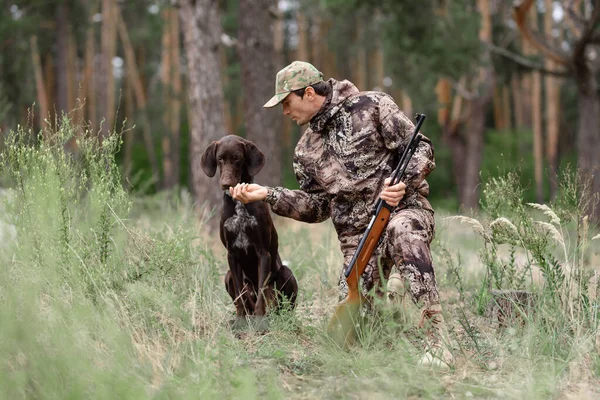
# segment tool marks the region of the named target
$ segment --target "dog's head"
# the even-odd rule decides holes
[[[201,157],[201,166],[206,175],[210,177],[214,176],[219,167],[220,185],[223,190],[242,182],[250,182],[252,177],[256,175],[263,167],[265,162],[265,157],[261,150],[252,142],[235,135],[228,135],[217,141],[212,142],[206,149]]]

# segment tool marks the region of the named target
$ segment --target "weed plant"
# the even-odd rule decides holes
[[[597,297],[598,271],[592,260],[597,251],[594,245],[600,237],[595,226],[590,226],[589,218],[598,202],[598,195],[590,192],[590,179],[582,176],[573,170],[566,170],[561,177],[559,194],[553,204],[524,203],[523,190],[516,172],[489,179],[483,186],[482,212],[478,217],[454,216],[447,218],[469,225],[480,238],[482,245],[479,252],[479,259],[484,271],[482,282],[471,285],[471,301],[457,310],[466,340],[461,343],[463,352],[469,352],[484,365],[511,362],[518,366],[517,357],[536,368],[545,365],[554,369],[553,374],[559,377],[585,376],[590,379],[597,379],[599,335],[598,330],[598,313],[599,301]],[[486,325],[498,319],[502,321],[497,331],[491,331],[486,335],[472,336],[472,321],[484,320],[473,315],[486,316]],[[444,258],[450,267],[450,280],[460,293],[464,293],[466,284],[451,254],[445,253]],[[558,378],[552,386],[535,389],[538,397],[564,390]],[[463,347],[471,341],[470,350]],[[522,301],[524,295],[528,300]]]

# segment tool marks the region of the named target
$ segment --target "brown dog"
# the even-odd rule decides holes
[[[250,183],[264,165],[265,156],[254,143],[234,135],[230,135],[211,143],[201,156],[201,164],[203,171],[210,177],[214,176],[218,167],[221,187],[224,191],[220,225],[220,238],[227,251],[229,269],[225,278],[225,286],[236,307],[237,317],[233,328],[239,328],[246,324],[246,315],[265,316],[267,303],[278,310],[282,305],[282,296],[286,297],[294,308],[299,287],[291,270],[282,263],[278,251],[278,238],[267,203],[261,202],[244,204],[232,198],[227,190],[239,183]]]

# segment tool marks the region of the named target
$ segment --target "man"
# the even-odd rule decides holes
[[[430,246],[434,230],[433,210],[427,199],[429,188],[425,178],[435,167],[433,148],[429,139],[424,136],[407,169],[404,181],[392,186],[389,179],[413,131],[414,125],[401,111],[390,96],[381,92],[361,92],[349,81],[323,80],[323,76],[311,63],[296,61],[278,72],[276,79],[276,94],[263,106],[267,108],[282,104],[284,114],[300,125],[310,124],[295,148],[294,167],[300,190],[261,186],[257,184],[239,184],[229,190],[232,197],[242,202],[265,201],[270,204],[272,211],[279,215],[310,223],[321,222],[331,217],[341,244],[345,266],[349,263],[370,220],[373,206],[378,197],[396,208],[391,217],[383,238],[362,276],[364,294],[374,290],[377,295],[382,295],[380,270],[386,280],[395,264],[413,301],[421,307],[421,325],[430,324],[431,347],[444,362],[450,362],[452,356],[441,341],[447,336],[432,264]],[[346,280],[340,277],[341,299],[345,298],[347,291]],[[432,357],[429,352],[423,361],[431,363]]]

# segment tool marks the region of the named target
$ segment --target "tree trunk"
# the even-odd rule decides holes
[[[34,71],[37,95],[37,99],[39,106],[39,118],[40,128],[45,133],[45,128],[44,119],[48,117],[48,112],[49,112],[47,95],[43,77],[42,69],[37,42],[37,38],[34,34],[30,40],[32,59]]]
[[[596,91],[597,81],[594,74],[587,68],[576,68],[576,79],[578,90],[578,106],[579,114],[578,141],[578,167],[584,178],[592,175],[592,182],[591,191],[594,195],[600,193],[600,176],[598,158],[600,151],[600,143],[598,130],[600,125],[600,100]],[[600,220],[600,207],[596,207],[592,216],[593,220],[597,222]]]
[[[436,86],[436,91],[438,102],[438,122],[442,129],[442,136],[444,142],[450,150],[452,167],[452,174],[455,186],[457,189],[457,196],[460,200],[462,197],[461,189],[463,186],[465,166],[466,142],[465,137],[461,134],[462,122],[462,118],[463,98],[458,94],[454,96],[454,100],[452,100],[452,89],[450,80],[444,78],[439,80]],[[467,77],[462,77],[458,85],[464,86]]]
[[[559,132],[560,126],[560,81],[556,77],[546,76],[546,127],[547,131],[546,150],[546,157],[549,170],[550,195],[551,199],[555,199],[557,192],[557,178],[559,162],[558,155]],[[551,60],[548,64],[553,63]]]
[[[124,140],[123,174],[123,182],[126,188],[130,188],[130,182],[132,167],[133,144],[135,139],[134,130],[129,128],[125,133]],[[128,118],[134,117],[135,111],[133,93],[132,79],[126,79],[125,84],[125,116]]]
[[[309,61],[309,22],[303,12],[298,11],[296,16],[298,39],[296,54],[296,60]],[[240,2],[247,6],[244,10],[244,6],[240,5],[239,16],[240,27],[239,28],[239,33],[245,32],[241,29],[248,29],[242,20],[244,19],[248,20],[250,16],[244,15],[243,10],[257,12],[252,8],[257,8],[256,4],[252,7],[244,3],[258,3],[262,5],[275,4],[276,6],[276,0],[259,0],[251,2]],[[271,26],[274,24],[269,20],[265,20],[263,16],[263,21]],[[264,8],[263,12],[268,14],[268,8]],[[258,29],[269,32],[269,30],[261,29],[257,24]]]
[[[546,157],[549,170],[550,198],[555,199],[557,192],[558,154],[558,150],[560,118],[560,80],[548,74],[545,78],[546,98]],[[547,37],[550,37],[553,26],[553,20],[551,11],[553,0],[545,0],[546,12],[544,18],[544,31]],[[546,69],[552,70],[556,69],[557,64],[546,56],[545,63]]]
[[[523,127],[530,128],[534,128],[534,134],[535,136],[534,117],[535,110],[534,109],[535,95],[534,72],[526,72],[522,75],[520,91],[522,99],[521,103],[522,107]],[[522,49],[525,56],[534,56],[538,53],[535,48],[526,38],[522,37]],[[530,9],[528,9],[525,18],[529,19],[529,23],[536,27],[537,8],[535,6]]]
[[[510,84],[511,86],[511,91],[513,99],[514,110],[515,114],[515,127],[518,129],[525,127],[524,111],[523,98],[521,94],[522,89],[520,86],[521,79],[519,75],[516,74],[512,76]]]
[[[530,95],[532,115],[532,126],[534,138],[533,145],[534,149],[534,169],[536,193],[536,199],[538,203],[543,203],[543,167],[544,163],[543,156],[542,110],[541,74],[538,70],[531,73],[531,91]],[[532,28],[537,30],[538,24],[537,20],[538,14],[537,7],[533,6],[529,11],[530,25]],[[527,43],[527,55],[537,55],[539,52]]]
[[[172,64],[172,90],[171,105],[172,109],[171,114],[170,129],[172,137],[172,146],[173,178],[175,186],[179,184],[180,170],[180,164],[181,160],[180,153],[181,142],[180,137],[181,120],[182,94],[181,61],[181,54],[180,49],[181,43],[179,34],[180,32],[179,17],[176,9],[171,9],[171,25],[172,45],[171,50]]]
[[[503,123],[504,123],[503,118],[504,114],[503,107],[503,103],[501,87],[496,86],[494,89],[493,98],[493,103],[494,125],[496,130],[501,131],[505,129]]]
[[[44,56],[44,78],[47,107],[46,114],[43,118],[47,119],[47,124],[45,121],[41,127],[45,129],[49,127],[48,124],[52,127],[54,126],[54,118],[50,114],[52,113],[51,109],[53,104],[55,103],[56,95],[56,74],[54,60],[52,54],[46,53]]]
[[[460,203],[463,196],[462,191],[464,184],[465,158],[466,146],[464,138],[461,134],[460,131],[461,124],[453,123],[448,122],[444,127],[443,134],[443,140],[450,150],[451,154],[452,170],[452,174],[457,191],[457,196]]]
[[[533,119],[532,120],[533,124],[534,142],[534,163],[535,173],[536,199],[538,203],[543,203],[543,166],[544,162],[543,157],[543,145],[542,122],[542,117],[541,80],[541,75],[539,71],[534,71],[532,74],[532,92],[531,96],[532,100]]]
[[[244,96],[245,125],[247,138],[255,143],[267,157],[264,169],[257,175],[257,182],[271,186],[278,186],[282,184],[281,163],[281,149],[279,136],[281,127],[280,108],[270,109],[263,108],[263,104],[274,95],[274,82],[277,71],[276,67],[278,63],[274,45],[274,34],[275,22],[269,11],[271,7],[276,7],[277,2],[273,0],[256,0],[240,2],[239,15],[238,50],[240,59]],[[299,14],[298,19],[300,23],[299,31],[300,35],[299,50],[304,53],[304,57],[308,57],[308,39],[306,19]]]
[[[114,23],[118,28],[119,35],[124,49],[127,69],[129,76],[132,81],[135,98],[142,122],[142,131],[153,174],[152,180],[157,183],[160,183],[160,172],[159,165],[154,147],[151,131],[151,126],[147,116],[146,106],[147,102],[135,57],[134,51],[129,38],[124,21],[123,21],[119,7],[115,5],[115,19]]]
[[[163,189],[170,189],[178,184],[179,176],[179,131],[180,127],[181,91],[179,39],[179,27],[177,11],[173,8],[166,8],[163,12],[164,23],[161,78],[164,96],[164,114],[163,118],[164,126],[162,141],[163,159]]]
[[[306,61],[310,62],[309,43],[309,22],[305,15],[300,11],[296,12],[297,31],[298,41],[297,45],[294,59],[297,60]],[[307,126],[300,127],[300,133],[303,134]],[[274,93],[272,92],[268,95],[267,100]],[[242,72],[243,70],[244,63],[242,59]],[[240,58],[242,58],[241,52],[240,50]],[[270,83],[271,87],[275,86],[271,83]],[[240,33],[242,27],[240,24]],[[261,0],[264,4],[265,0]],[[285,117],[286,119],[290,118]],[[240,15],[242,14],[240,11]]]
[[[192,125],[191,130],[191,137],[190,154],[193,194],[197,206],[205,205],[210,209],[219,206],[223,195],[218,183],[205,175],[201,167],[200,159],[203,152],[210,143],[224,135],[224,98],[222,90],[219,61],[219,48],[221,33],[220,17],[217,0],[180,0],[180,16],[182,25],[187,64],[188,80],[188,93]],[[212,227],[217,226],[213,221]]]
[[[68,30],[68,42],[67,77],[67,112],[71,114],[72,121],[74,122],[75,135],[71,138],[65,146],[65,149],[73,153],[78,152],[77,139],[82,136],[85,129],[85,121],[83,103],[78,98],[78,88],[81,81],[78,72],[80,68],[77,56],[77,48],[76,39],[71,25],[69,23]]]
[[[68,113],[76,107],[77,89],[80,81],[78,77],[78,70],[77,45],[75,36],[71,24],[68,24],[68,46],[67,69],[67,109]]]
[[[450,115],[450,108],[452,104],[452,88],[449,79],[445,78],[442,78],[438,80],[436,87],[436,92],[438,103],[438,114],[437,116],[438,120],[438,124],[442,127],[449,123]]]
[[[337,66],[335,60],[335,54],[329,49],[328,42],[329,34],[332,24],[331,18],[320,17],[319,22],[319,30],[320,34],[319,45],[319,64],[314,66],[324,74],[325,79],[328,79],[332,77],[336,77]],[[361,90],[365,90],[365,88],[358,88]]]
[[[479,181],[483,151],[485,128],[485,121],[486,111],[492,99],[494,83],[494,73],[492,67],[488,67],[482,73],[483,79],[481,80],[480,95],[470,102],[469,122],[468,125],[464,153],[459,157],[464,158],[464,171],[460,187],[460,204],[463,209],[478,209],[479,201]]]
[[[510,96],[509,89],[507,85],[502,85],[502,89],[503,111],[504,129],[511,129],[512,125],[511,118],[511,109]]]
[[[570,46],[573,50],[567,54],[559,46],[548,43],[548,38],[542,38],[531,30],[526,24],[526,14],[530,8],[536,4],[534,0],[523,0],[515,9],[514,17],[520,32],[525,39],[542,52],[547,57],[564,66],[571,66],[577,84],[579,116],[578,139],[578,162],[581,174],[593,176],[591,191],[595,194],[600,193],[600,175],[597,170],[597,163],[594,159],[600,151],[600,139],[598,139],[598,127],[600,107],[600,100],[598,96],[596,82],[597,65],[592,62],[588,63],[588,45],[593,45],[597,40],[597,27],[600,20],[600,11],[597,0],[592,6],[592,1],[583,2],[583,12],[574,17],[571,13],[567,13],[567,24],[571,25],[576,41]],[[596,221],[600,220],[600,208],[596,207],[595,214],[591,217]],[[578,10],[573,13],[578,14]]]
[[[172,139],[170,129],[171,111],[172,113],[171,104],[172,99],[171,96],[171,64],[172,60],[171,53],[171,48],[173,44],[171,42],[172,36],[170,26],[170,19],[171,9],[166,7],[163,11],[162,57],[161,68],[161,79],[163,94],[163,118],[162,147],[163,180],[162,185],[163,189],[170,189],[173,185]]]
[[[442,129],[442,137],[444,142],[451,151],[452,174],[455,186],[457,189],[457,196],[460,200],[462,194],[460,190],[463,186],[463,178],[465,166],[465,161],[466,141],[461,132],[462,125],[463,97],[457,93],[452,101],[451,82],[446,79],[440,79],[436,87],[436,92],[438,99],[438,121]],[[467,78],[464,76],[459,80],[459,85],[464,87]]]
[[[498,131],[503,131],[507,130],[511,128],[511,119],[510,98],[510,94],[508,89],[505,84],[499,84],[494,88],[493,103],[494,119],[495,129]]]
[[[312,24],[311,25],[310,37],[311,43],[311,59],[313,64],[318,68],[323,68],[323,45],[322,41],[324,40],[323,33],[324,32],[323,28],[322,17],[318,16],[314,16],[311,20]],[[281,18],[281,24],[284,25],[283,18]],[[281,31],[285,32],[285,27],[283,26]],[[319,69],[324,73],[326,72],[322,69]],[[363,89],[359,86],[359,90]],[[325,78],[328,79],[327,75]]]
[[[294,146],[292,138],[293,121],[289,118],[284,116],[283,113],[278,113],[281,126],[282,150],[282,171],[285,166],[291,166],[293,161],[293,152]],[[274,47],[277,59],[283,64],[284,56],[285,34],[286,30],[283,12],[277,11],[274,29]],[[318,62],[318,19],[313,17],[310,38],[311,60],[316,63]]]
[[[356,23],[355,36],[354,40],[357,46],[357,50],[354,59],[353,73],[354,72],[353,82],[359,90],[367,90],[366,48],[364,44],[364,30],[363,20],[357,16],[355,23]]]
[[[96,100],[97,96],[96,89],[96,70],[95,65],[96,45],[94,28],[94,24],[91,22],[86,34],[85,60],[84,77],[84,89],[83,91],[85,99],[87,113],[87,117],[91,125],[92,132],[93,131],[98,128],[97,110],[96,108],[97,104]]]
[[[101,39],[102,57],[101,62],[100,85],[98,89],[99,113],[101,119],[104,119],[101,135],[106,135],[114,129],[115,107],[115,82],[112,65],[112,61],[116,54],[116,43],[117,25],[115,19],[116,4],[114,0],[102,0],[102,16]]]
[[[520,73],[521,79],[520,85],[518,85],[518,92],[520,97],[521,113],[521,123],[520,128],[526,128],[528,129],[532,127],[532,77],[531,72],[525,72],[521,75]],[[523,52],[527,55],[529,53]]]
[[[386,88],[384,87],[383,82],[385,72],[384,67],[384,61],[383,44],[379,41],[375,46],[375,47],[372,51],[370,59],[370,65],[372,81],[369,88],[371,90],[381,91],[385,91]]]
[[[402,90],[402,109],[405,114],[410,117],[414,116],[413,115],[413,107],[412,100],[409,94],[404,90]]]
[[[597,159],[600,152],[600,139],[599,135],[600,113],[600,98],[598,92],[598,82],[596,77],[598,72],[598,62],[588,61],[588,46],[592,32],[586,28],[586,34],[575,44],[572,56],[572,63],[574,67],[574,72],[578,95],[579,122],[577,139],[578,159],[578,167],[584,179],[591,177],[591,192],[594,197],[600,195],[600,164]],[[584,210],[592,213],[591,220],[595,223],[600,222],[600,207],[596,204],[594,210]],[[599,10],[594,10],[594,17],[587,22],[594,26],[598,23],[600,16]]]
[[[57,28],[57,38],[56,42],[57,48],[57,105],[56,103],[57,120],[60,120],[63,112],[68,112],[69,81],[68,70],[68,49],[69,42],[68,15],[68,5],[63,1],[59,1],[56,8]]]
[[[297,31],[298,41],[295,54],[295,60],[307,61],[310,62],[310,58],[309,47],[308,43],[310,38],[309,33],[309,22],[304,14],[300,11],[296,12]],[[305,125],[300,127],[300,132],[301,136],[305,131],[308,125]],[[293,121],[289,126],[294,126]],[[323,44],[319,42],[319,46]],[[290,118],[284,117],[288,120]],[[316,68],[320,68],[318,65]]]
[[[461,207],[465,209],[477,209],[479,201],[479,176],[482,162],[486,111],[492,100],[495,83],[495,74],[491,64],[489,51],[486,51],[482,62],[489,65],[488,67],[480,67],[478,78],[474,82],[478,95],[470,103],[469,121],[465,143],[464,154],[464,168],[459,193]],[[491,34],[490,0],[478,0],[478,7],[482,16],[482,23],[479,35],[481,42],[491,42]]]

